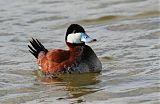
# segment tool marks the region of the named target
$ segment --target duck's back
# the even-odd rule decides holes
[[[48,55],[46,55],[48,60],[53,62],[60,63],[69,59],[70,55],[70,52],[66,50],[58,49],[53,49],[55,50],[51,50],[46,54]]]

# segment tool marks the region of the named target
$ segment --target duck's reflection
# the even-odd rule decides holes
[[[100,73],[93,73],[77,74],[64,74],[57,77],[59,78],[52,78],[54,79],[42,77],[41,75],[37,74],[37,73],[36,71],[37,80],[41,82],[40,86],[57,86],[62,87],[63,85],[64,89],[60,91],[64,91],[64,90],[68,92],[68,98],[75,98],[91,93],[95,92],[99,90],[100,90],[96,85],[101,81],[97,79],[99,78],[98,77]]]

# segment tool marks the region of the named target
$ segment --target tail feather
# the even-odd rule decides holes
[[[32,38],[32,40],[30,42],[31,43],[31,46],[29,45],[28,46],[30,50],[29,51],[30,53],[33,54],[36,58],[38,58],[38,55],[42,51],[46,53],[49,51],[37,39],[34,39]],[[32,47],[31,47],[32,46]]]

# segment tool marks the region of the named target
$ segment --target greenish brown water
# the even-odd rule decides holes
[[[0,3],[0,104],[78,104],[76,103],[85,104],[159,104],[160,102],[160,48],[160,20],[159,1],[157,0],[84,0],[78,1],[68,0],[70,1],[63,0],[59,1],[53,0],[5,0],[1,0]],[[52,79],[44,78],[37,69],[36,61],[32,55],[28,51],[27,45],[32,37],[37,38],[49,49],[60,48],[67,48],[64,41],[64,37],[67,27],[72,23],[78,23],[84,26],[88,34],[92,37],[97,38],[98,42],[87,44],[91,46],[103,64],[103,68],[101,73],[89,73],[81,74],[63,75],[58,78]]]

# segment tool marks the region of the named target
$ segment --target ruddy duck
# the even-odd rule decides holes
[[[29,51],[37,58],[37,62],[40,67],[40,70],[46,75],[53,75],[61,73],[76,73],[95,72],[100,72],[102,68],[102,65],[100,61],[92,49],[87,45],[84,43],[96,41],[96,39],[93,39],[88,36],[85,31],[83,27],[77,24],[71,24],[68,28],[66,33],[65,40],[66,43],[69,49],[70,50],[66,50],[58,49],[48,50],[36,39],[31,38],[33,39],[30,42],[32,46],[28,45],[28,46],[30,49]]]

